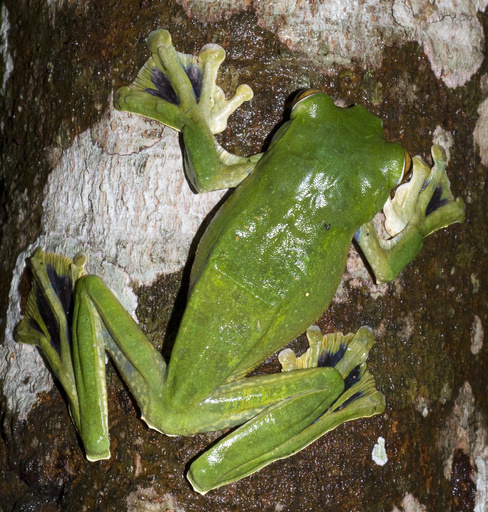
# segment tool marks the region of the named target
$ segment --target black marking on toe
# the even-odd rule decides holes
[[[50,344],[60,356],[60,347],[59,324],[49,303],[39,286],[35,286],[35,301],[40,315],[43,320],[48,332]],[[33,323],[38,324],[32,318],[29,324],[33,325]]]
[[[358,365],[354,368],[353,368],[344,380],[344,384],[345,386],[344,391],[348,390],[350,388],[360,380],[361,376],[361,369],[360,365]]]
[[[203,77],[199,67],[195,65],[191,65],[187,67],[186,66],[185,71],[192,85],[193,90],[197,103],[200,101],[202,89],[202,85]]]
[[[143,91],[151,94],[177,106],[180,106],[180,100],[167,75],[163,73],[160,69],[155,66],[153,66],[151,70],[151,80],[155,87],[155,89],[147,88]],[[184,68],[187,75],[191,83],[194,94],[197,102],[200,100],[202,87],[202,75],[198,66],[194,65],[189,66]]]
[[[69,327],[71,323],[72,300],[73,296],[72,289],[72,279],[67,275],[58,275],[52,265],[46,264],[46,272],[53,289],[60,302],[66,318],[66,329],[65,336],[69,345],[71,345],[71,335]],[[51,345],[60,356],[61,351],[60,328],[58,320],[46,297],[39,286],[35,286],[35,293],[36,305],[49,333]],[[42,332],[37,322],[31,318],[29,323],[34,328]]]
[[[321,414],[309,425],[311,425],[315,423],[330,410],[339,411],[345,408],[353,402],[364,395],[364,391],[359,391],[355,393],[336,408],[334,406],[342,395],[349,389],[358,382],[361,378],[361,368],[358,364],[354,369],[353,368],[344,380],[344,389],[340,396]]]
[[[72,289],[73,291],[73,284],[70,276],[66,274],[62,275],[57,274],[55,270],[49,263],[46,267],[47,274],[52,285],[54,291],[56,295],[59,299],[67,317],[70,313],[71,304],[73,296]]]
[[[29,316],[28,318],[28,322],[29,326],[30,327],[41,334],[45,334],[37,321],[37,320]]]
[[[337,406],[336,412],[345,408],[353,402],[358,399],[362,397],[365,394],[362,392],[357,392],[350,397],[338,407]]]
[[[143,91],[160,98],[178,106],[179,106],[179,99],[173,87],[170,82],[169,78],[158,68],[154,66],[151,71],[151,80],[154,85],[156,89],[147,88]]]
[[[429,203],[427,207],[425,216],[427,217],[429,215],[446,204],[448,203],[447,199],[442,199],[442,186],[439,185],[435,190]]]
[[[347,348],[345,344],[341,344],[339,350],[335,353],[325,350],[319,355],[318,360],[318,367],[335,367],[340,360],[341,360],[345,353]]]

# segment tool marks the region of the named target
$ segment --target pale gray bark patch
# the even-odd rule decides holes
[[[427,508],[423,505],[410,493],[409,493],[404,496],[401,505],[401,510],[404,512],[427,512]],[[395,506],[391,512],[400,512],[400,510]]]
[[[488,75],[484,75],[481,79],[481,85],[482,91],[486,98],[478,107],[478,115],[479,115],[473,135],[475,144],[478,149],[482,164],[484,165],[488,165],[488,96]]]
[[[396,22],[404,28],[408,39],[417,41],[423,48],[430,62],[433,71],[437,78],[442,80],[448,87],[454,88],[465,84],[479,69],[483,60],[484,35],[482,26],[477,17],[477,12],[485,9],[488,4],[486,0],[475,3],[471,0],[444,0],[433,3],[427,0],[395,0],[393,7],[393,15]]]
[[[58,252],[72,258],[81,249],[88,255],[87,271],[101,277],[109,286],[127,310],[135,317],[137,298],[130,283],[149,284],[161,274],[178,271],[185,264],[190,246],[201,223],[223,195],[222,191],[199,195],[192,192],[184,176],[178,136],[173,130],[161,128],[159,123],[110,109],[100,122],[75,138],[71,146],[63,152],[51,148],[50,153],[55,165],[44,191],[42,235],[19,256],[11,284],[7,316],[5,345],[0,346],[0,378],[5,382],[4,391],[9,408],[23,420],[37,400],[37,395],[50,389],[53,381],[35,347],[16,344],[13,337],[14,328],[21,318],[18,284],[27,259],[38,246],[49,252]]]
[[[5,4],[2,4],[1,11],[0,43],[1,60],[3,61],[3,73],[0,92],[5,95],[7,82],[13,70],[14,66],[8,41],[8,36],[10,29],[9,15],[8,10]]]
[[[454,451],[461,448],[477,465],[476,485],[477,489],[476,501],[477,505],[476,511],[486,511],[486,482],[483,482],[484,474],[488,457],[488,449],[486,442],[488,433],[485,427],[486,419],[484,412],[477,407],[471,385],[466,381],[460,388],[451,413],[446,419],[444,426],[441,426],[440,435],[438,439],[440,450],[444,457],[444,477],[449,480],[451,476]]]

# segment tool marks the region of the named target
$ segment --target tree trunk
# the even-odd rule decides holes
[[[3,338],[0,347],[1,436],[0,441],[0,510],[120,510],[447,511],[488,511],[487,383],[488,352],[483,340],[487,317],[487,259],[488,73],[484,32],[488,25],[485,0],[436,3],[425,0],[324,0],[320,2],[225,0],[134,1],[118,0],[4,0],[1,9],[1,189],[0,301]],[[110,363],[107,368],[112,459],[94,463],[85,460],[62,394],[36,349],[15,343],[12,332],[21,317],[30,284],[24,261],[39,247],[71,256],[83,249],[88,255],[90,273],[100,275],[144,329],[150,340],[168,357],[185,301],[189,263],[200,235],[225,193],[195,194],[184,176],[178,134],[154,121],[114,110],[113,90],[132,81],[149,55],[143,38],[156,28],[168,28],[178,51],[194,54],[209,41],[222,45],[228,54],[219,79],[224,92],[246,82],[254,89],[254,99],[235,112],[219,141],[229,152],[251,155],[265,147],[295,91],[310,87],[322,89],[343,105],[360,103],[383,119],[386,138],[429,160],[431,143],[442,143],[449,155],[448,172],[453,193],[467,202],[466,221],[426,238],[422,251],[393,284],[377,286],[352,247],[345,275],[334,302],[318,323],[324,332],[355,331],[363,324],[374,328],[376,341],[369,363],[388,404],[383,415],[342,425],[292,457],[273,463],[254,475],[201,496],[193,491],[184,476],[190,462],[223,433],[171,438],[146,428],[133,400]],[[380,466],[371,455],[381,436],[385,441],[387,462]],[[281,371],[276,356],[257,369],[259,373]],[[299,352],[307,348],[303,335],[290,346]]]

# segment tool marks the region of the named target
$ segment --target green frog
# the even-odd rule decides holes
[[[249,157],[233,156],[218,145],[214,135],[225,129],[229,115],[252,96],[251,88],[242,84],[228,101],[215,81],[226,52],[216,44],[205,45],[197,58],[175,51],[168,31],[158,29],[146,39],[151,55],[132,85],[115,93],[115,108],[158,120],[182,133],[186,173],[197,192],[236,187],[200,240],[193,263],[188,301],[168,364],[99,277],[84,272],[86,257],[80,253],[72,259],[38,249],[30,260],[34,281],[24,317],[16,332],[17,341],[39,345],[66,393],[70,412],[89,461],[110,457],[105,374],[105,351],[109,353],[140,407],[142,419],[152,428],[168,435],[185,435],[234,428],[190,465],[187,478],[200,494],[250,475],[273,461],[292,455],[341,423],[383,412],[386,403],[365,364],[374,340],[371,329],[363,326],[354,334],[325,334],[313,325],[332,300],[344,270],[351,240],[355,238],[380,283],[392,280],[417,254],[426,235],[465,218],[463,201],[453,198],[445,171],[446,157],[441,147],[433,146],[433,169],[416,156],[410,180],[401,184],[411,162],[401,145],[384,141],[381,120],[359,105],[348,108],[337,107],[329,95],[310,89],[296,96],[289,120],[279,128],[265,152]],[[248,376],[254,368],[306,330],[311,348],[299,358],[288,348],[279,353],[282,373]],[[390,238],[386,241],[376,233],[371,219],[384,208]]]

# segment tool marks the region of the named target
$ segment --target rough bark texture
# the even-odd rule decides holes
[[[487,267],[488,64],[485,58],[488,21],[483,0],[307,1],[260,1],[4,0],[1,12],[1,171],[0,320],[3,334],[0,347],[0,511],[162,510],[254,511],[488,511],[488,352],[484,337],[487,321]],[[374,327],[376,340],[369,364],[388,403],[382,416],[343,425],[293,457],[274,463],[252,476],[202,496],[192,491],[184,476],[188,463],[222,434],[169,438],[146,428],[129,393],[108,364],[112,459],[90,464],[84,458],[63,398],[35,350],[16,345],[11,336],[27,292],[28,278],[22,271],[24,258],[38,245],[72,255],[82,248],[90,254],[91,271],[102,276],[137,317],[153,343],[168,356],[181,313],[187,275],[183,266],[202,230],[200,226],[222,195],[194,196],[183,177],[177,136],[154,123],[114,111],[110,101],[113,89],[131,81],[147,56],[144,38],[157,27],[169,28],[178,50],[193,54],[209,41],[221,44],[228,51],[221,78],[223,90],[233,90],[239,82],[251,85],[256,97],[233,116],[220,142],[233,153],[248,154],[258,152],[282,117],[288,97],[298,89],[311,86],[324,90],[344,104],[361,103],[383,118],[387,137],[428,160],[431,142],[441,142],[451,155],[448,170],[454,194],[466,200],[467,220],[428,237],[420,255],[392,285],[376,286],[353,250],[336,300],[319,322],[323,331],[354,331],[364,324]],[[384,437],[388,461],[380,467],[371,454],[379,436]],[[259,373],[280,371],[276,356],[259,368]],[[302,352],[307,346],[302,336],[291,347]]]

